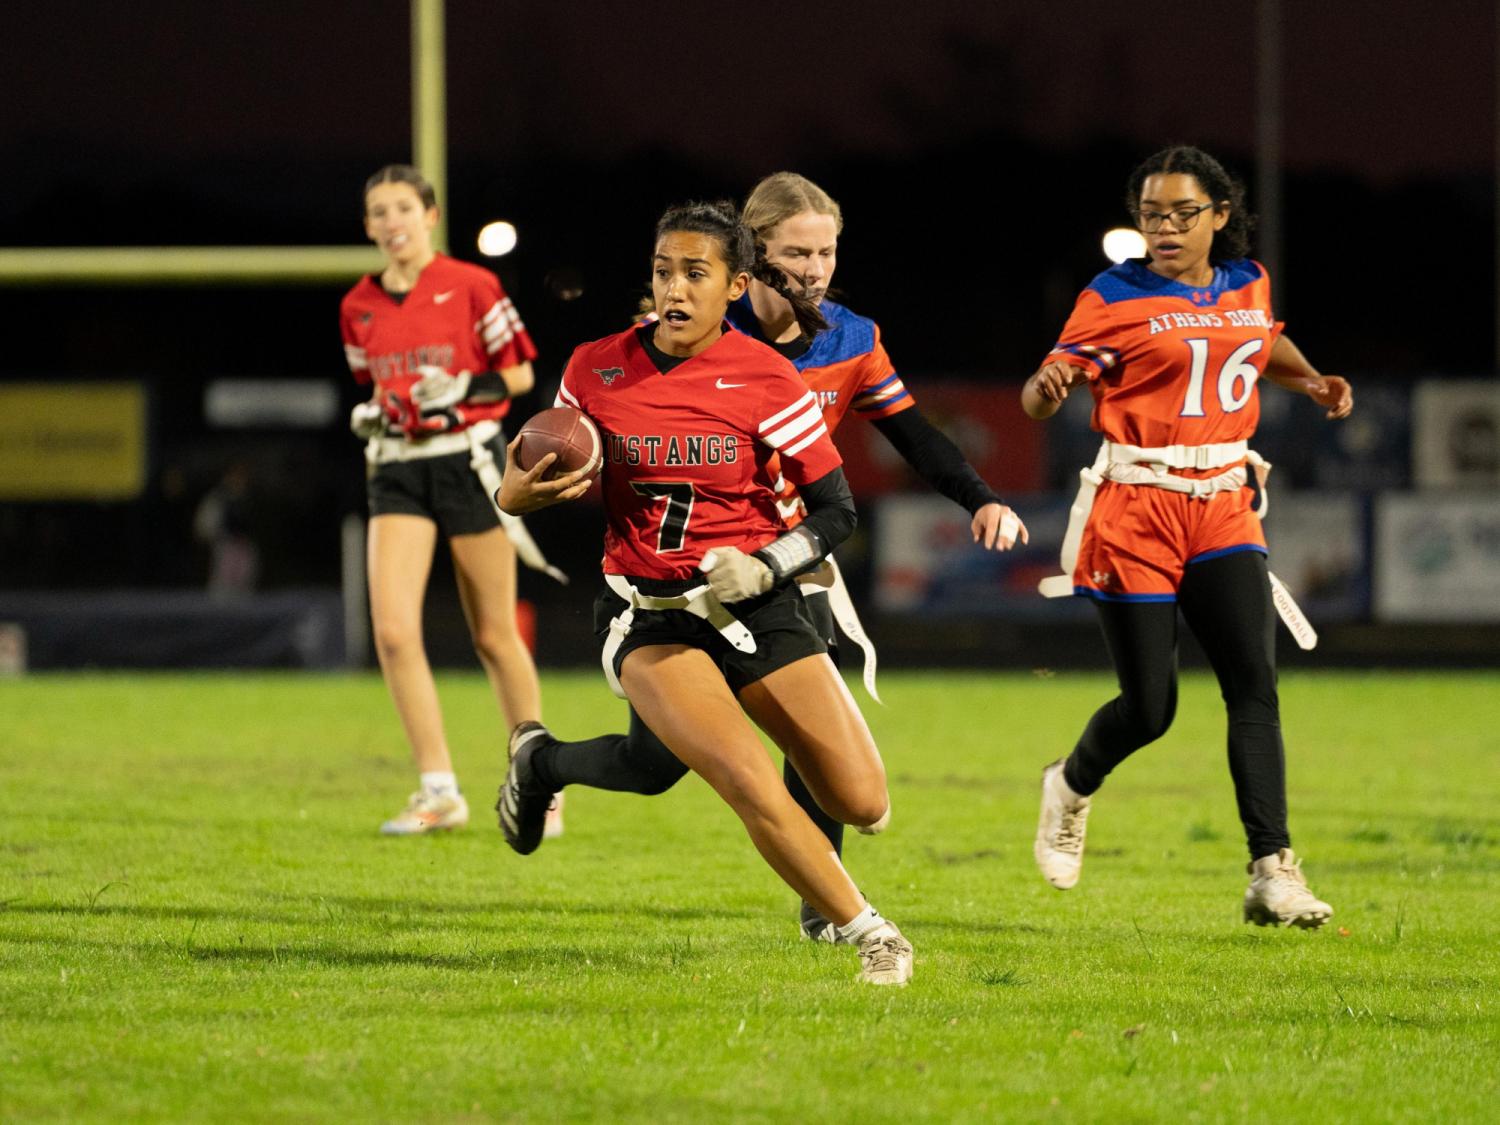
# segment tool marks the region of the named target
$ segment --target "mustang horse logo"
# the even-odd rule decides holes
[[[623,374],[623,368],[619,367],[611,367],[603,369],[592,369],[598,375],[606,386],[612,384],[614,380]]]

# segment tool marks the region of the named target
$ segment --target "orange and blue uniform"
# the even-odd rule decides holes
[[[825,299],[819,307],[830,328],[817,333],[802,352],[788,357],[817,400],[831,434],[850,410],[870,421],[891,417],[916,405],[896,370],[880,339],[880,330],[874,321],[858,315],[834,301]],[[726,319],[735,329],[765,343],[764,337],[748,296],[730,304]],[[800,521],[800,507],[795,488],[784,479],[774,463],[769,467],[781,510],[792,525]]]
[[[1072,574],[1073,593],[1105,601],[1175,601],[1185,565],[1240,551],[1266,552],[1266,543],[1248,486],[1194,494],[1163,478],[1204,483],[1244,468],[1246,454],[1241,445],[1253,435],[1259,417],[1258,382],[1283,326],[1272,317],[1269,277],[1257,262],[1243,259],[1217,265],[1209,285],[1194,287],[1153,273],[1142,261],[1130,261],[1099,274],[1082,293],[1047,361],[1062,360],[1085,371],[1094,400],[1092,426],[1107,441],[1100,463],[1120,466],[1121,458],[1106,456],[1113,445],[1128,450],[1128,471],[1111,480],[1106,469],[1083,532]]]

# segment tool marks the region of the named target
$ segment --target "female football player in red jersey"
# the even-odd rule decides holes
[[[438,217],[434,190],[416,168],[393,164],[370,176],[364,191],[364,230],[386,258],[384,271],[362,278],[342,300],[341,327],[348,364],[357,381],[372,385],[371,400],[354,407],[350,428],[367,441],[369,528],[367,567],[377,656],[420,772],[420,785],[404,810],[380,827],[386,835],[407,835],[459,827],[469,819],[467,805],[457,785],[422,633],[422,608],[438,533],[449,542],[463,608],[479,656],[510,726],[541,717],[535,665],[516,625],[516,552],[478,474],[503,454],[500,421],[509,409],[509,397],[531,389],[536,351],[518,315],[492,273],[435,252],[430,238]]]
[[[970,512],[973,540],[984,549],[1006,550],[1027,531],[963,456],[956,446],[922,415],[882,345],[878,325],[828,298],[842,226],[841,207],[821,187],[797,173],[781,172],[762,179],[748,195],[742,218],[754,233],[759,251],[748,291],[728,306],[730,324],[789,358],[817,399],[830,432],[851,412],[872,422],[926,482]],[[534,731],[524,747],[539,776],[553,778],[555,785],[582,784],[617,791],[656,795],[673,785],[687,771],[632,712],[629,735],[608,735],[580,742],[557,741],[546,731]],[[837,664],[838,652],[833,599],[840,599],[839,626],[866,649],[866,682],[873,692],[873,653],[830,561],[816,574],[804,575],[800,587],[815,626]],[[783,769],[787,786],[839,855],[842,851],[844,822],[821,809],[789,757]],[[772,461],[772,477],[783,516],[794,523],[802,515],[797,489],[782,478]],[[808,937],[835,941],[837,929],[805,902],[799,920]],[[822,323],[811,321],[806,308],[815,305]]]
[[[1035,858],[1051,885],[1067,890],[1078,881],[1091,796],[1126,756],[1163,735],[1174,718],[1177,696],[1176,656],[1179,609],[1212,663],[1228,713],[1228,757],[1252,864],[1243,906],[1246,921],[1317,928],[1333,911],[1310,891],[1290,846],[1275,661],[1273,597],[1295,631],[1307,625],[1268,570],[1266,542],[1246,475],[1264,464],[1247,446],[1258,419],[1257,381],[1261,377],[1308,396],[1338,419],[1353,409],[1349,383],[1314,370],[1272,317],[1269,279],[1261,265],[1245,257],[1251,222],[1240,186],[1213,157],[1193,147],[1172,147],[1147,158],[1127,181],[1126,204],[1146,240],[1149,259],[1126,262],[1099,275],[1083,292],[1054,349],[1022,391],[1023,406],[1034,419],[1052,416],[1073,387],[1087,384],[1094,398],[1093,427],[1105,438],[1098,458],[1084,479],[1063,551],[1065,574],[1042,582],[1048,596],[1071,593],[1094,600],[1121,691],[1093,715],[1072,753],[1045,768]]]
[[[851,824],[872,825],[885,818],[889,806],[884,769],[871,735],[805,611],[795,578],[817,566],[855,527],[853,501],[817,401],[789,362],[743,333],[724,330],[726,309],[749,285],[756,247],[729,203],[673,207],[657,223],[652,290],[659,319],[578,348],[564,373],[557,400],[586,412],[604,438],[605,588],[595,606],[606,676],[679,760],[701,775],[738,814],[757,849],[777,873],[859,950],[863,981],[903,985],[912,973],[912,946],[864,900],[823,836],[785,788],[746,715],[768,733],[799,770],[823,807]],[[536,847],[550,791],[516,754],[498,805],[503,828],[523,852]],[[585,491],[580,473],[542,482],[551,454],[523,475],[513,467],[513,455],[499,495],[502,509],[518,514]],[[767,471],[772,456],[800,490],[807,516],[793,529],[781,517]],[[816,310],[805,300],[800,311],[815,322]],[[524,750],[524,731],[512,745]]]

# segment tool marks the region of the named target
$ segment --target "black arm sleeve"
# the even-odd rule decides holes
[[[506,400],[509,396],[509,390],[500,372],[485,372],[471,376],[466,402],[492,403]]]
[[[782,585],[799,574],[815,569],[832,551],[846,540],[856,526],[857,517],[852,495],[842,468],[836,468],[818,480],[798,487],[798,493],[807,510],[807,516],[798,526],[754,553],[762,561],[772,570],[777,585]]]
[[[1004,503],[967,461],[954,443],[933,425],[914,406],[893,415],[872,422],[911,466],[921,479],[941,494],[959,504],[972,515],[988,503]]]

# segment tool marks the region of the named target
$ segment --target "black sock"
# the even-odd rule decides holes
[[[540,786],[555,791],[573,783],[611,791],[653,795],[665,792],[689,771],[640,719],[632,708],[630,714],[630,731],[628,735],[612,734],[577,742],[553,741],[544,744],[531,756],[533,775]]]

